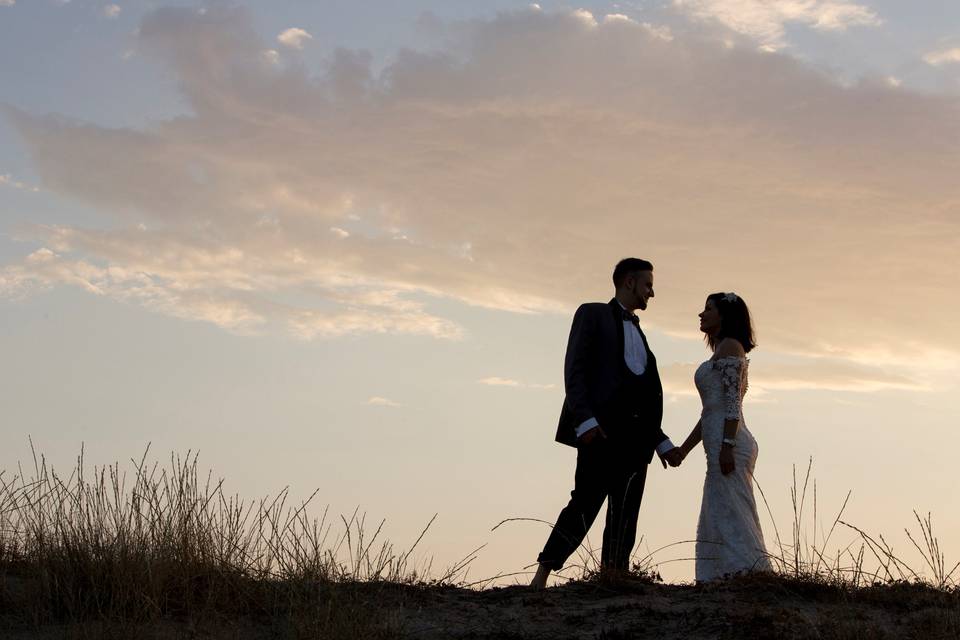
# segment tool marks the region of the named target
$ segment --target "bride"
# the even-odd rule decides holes
[[[715,293],[708,296],[704,309],[700,314],[700,328],[714,354],[696,370],[695,381],[703,406],[700,420],[680,448],[684,458],[702,439],[707,461],[707,468],[697,532],[695,576],[698,583],[744,572],[773,570],[765,549],[753,491],[753,473],[758,453],[757,443],[743,421],[742,400],[747,388],[748,353],[755,346],[749,312],[743,300],[734,293]]]

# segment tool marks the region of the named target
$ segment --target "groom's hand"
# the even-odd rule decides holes
[[[599,425],[594,427],[582,434],[579,438],[579,442],[585,445],[589,445],[599,438],[604,440],[608,437]]]
[[[672,467],[676,467],[680,466],[684,458],[682,451],[679,447],[674,447],[661,456]]]

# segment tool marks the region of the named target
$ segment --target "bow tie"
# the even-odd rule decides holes
[[[622,320],[633,323],[635,326],[639,327],[639,319],[637,315],[627,310],[622,310]]]

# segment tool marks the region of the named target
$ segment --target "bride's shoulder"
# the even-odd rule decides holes
[[[746,353],[741,343],[736,338],[723,338],[716,346],[713,359],[718,360],[730,358],[738,359],[742,359],[746,357]]]

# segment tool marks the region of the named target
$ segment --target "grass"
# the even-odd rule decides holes
[[[288,491],[250,502],[224,492],[223,482],[199,474],[197,454],[172,455],[167,465],[147,462],[149,450],[126,471],[117,464],[87,471],[82,450],[70,475],[62,477],[34,452],[32,473],[0,473],[0,633],[29,635],[44,629],[69,629],[50,637],[195,637],[381,638],[404,637],[402,625],[389,611],[413,609],[452,590],[464,599],[493,584],[493,580],[466,583],[466,571],[476,552],[441,572],[413,558],[433,519],[409,547],[401,550],[382,539],[383,522],[371,523],[359,512],[331,519],[326,509],[318,518],[309,515],[316,492],[303,502],[291,503]],[[632,573],[615,577],[598,571],[597,554],[587,543],[567,575],[570,589],[585,587],[624,593],[646,588],[695,589],[708,594],[720,589],[748,592],[762,599],[775,592],[786,599],[881,608],[911,607],[932,611],[927,638],[938,637],[936,629],[960,630],[960,591],[955,580],[960,563],[951,565],[940,548],[931,517],[915,514],[918,529],[905,534],[923,562],[915,571],[882,536],[873,536],[842,520],[850,495],[825,530],[818,516],[816,481],[811,481],[812,461],[803,480],[793,477],[791,535],[784,540],[774,523],[776,577],[746,578],[721,586],[679,587],[658,584],[661,564],[689,559],[656,560],[664,551],[693,542],[688,540],[634,556]],[[863,625],[825,630],[821,637],[862,637]],[[827,553],[842,530],[853,536],[853,541]],[[738,628],[755,623],[760,631],[767,623],[746,613]]]
[[[299,504],[290,504],[288,492],[250,502],[224,493],[223,482],[199,475],[196,454],[170,458],[169,466],[148,465],[146,451],[129,476],[116,465],[86,471],[82,451],[69,477],[62,477],[34,452],[33,475],[0,473],[0,576],[3,580],[0,609],[8,625],[109,624],[120,629],[172,619],[202,621],[216,626],[225,620],[247,619],[255,625],[282,626],[289,637],[390,637],[389,622],[371,615],[381,591],[399,585],[442,585],[457,582],[471,557],[433,578],[429,567],[412,564],[413,554],[433,520],[409,549],[400,551],[381,538],[383,521],[373,528],[358,512],[330,523],[326,509],[319,519],[308,515],[314,495]]]
[[[847,493],[839,510],[824,532],[819,516],[816,479],[811,482],[812,458],[800,483],[794,467],[793,482],[790,492],[793,513],[790,541],[783,542],[765,495],[759,490],[773,527],[777,551],[770,555],[778,573],[799,580],[838,585],[847,588],[905,583],[947,591],[959,589],[956,579],[960,563],[949,565],[934,532],[932,517],[929,513],[923,518],[913,511],[919,529],[912,531],[907,527],[903,532],[919,556],[921,569],[913,569],[911,563],[895,552],[883,535],[873,536],[842,519],[852,493]],[[852,541],[836,549],[832,556],[828,550],[839,527],[854,534]]]
[[[796,582],[856,589],[862,587],[906,583],[946,591],[957,590],[960,562],[949,565],[935,534],[931,514],[922,517],[914,510],[917,530],[904,529],[907,539],[919,556],[919,563],[902,559],[882,535],[875,537],[842,519],[853,494],[847,493],[836,515],[827,521],[828,528],[824,529],[819,509],[817,483],[812,474],[814,462],[811,458],[802,477],[793,468],[793,481],[789,491],[791,508],[790,537],[782,536],[766,496],[760,486],[755,485],[769,518],[767,545],[774,550],[768,554],[777,576]],[[661,560],[664,551],[678,547],[691,547],[697,540],[677,541],[652,550],[642,551],[644,545],[641,537],[631,559],[631,580],[641,579],[651,582],[661,582],[660,567],[668,563],[691,562],[695,559],[686,556]],[[579,547],[575,557],[556,577],[565,582],[601,579],[609,580],[610,576],[601,571],[599,549],[593,547],[588,536]],[[553,523],[533,518],[508,518],[493,527],[494,531],[506,524],[518,522],[533,522],[551,527]],[[853,534],[852,539],[830,551],[841,530]],[[523,572],[504,574],[498,577],[529,575],[534,565],[529,565]]]

